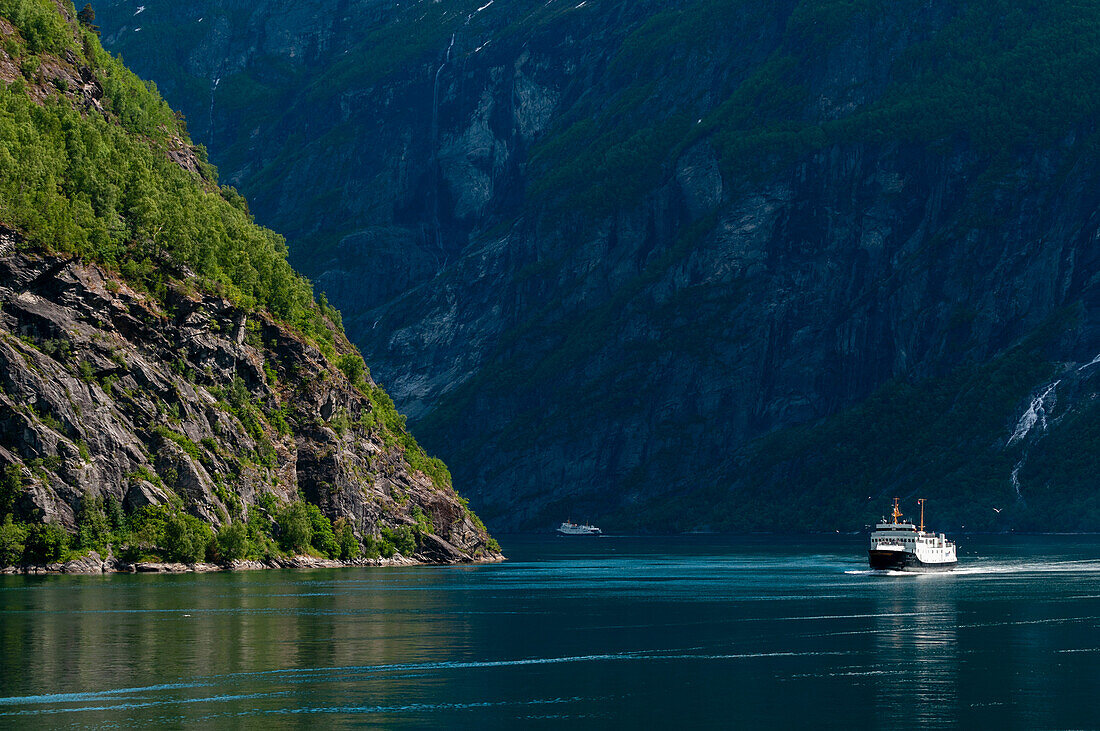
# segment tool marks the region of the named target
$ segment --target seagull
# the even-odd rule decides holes
[[[996,507],[994,507],[992,508],[994,512],[999,513],[1001,512],[1001,509]]]

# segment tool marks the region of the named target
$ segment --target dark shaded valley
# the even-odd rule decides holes
[[[291,259],[343,313],[347,332],[429,451],[446,460],[458,486],[496,530],[544,530],[571,514],[621,531],[776,530],[798,520],[809,530],[855,530],[879,515],[891,496],[928,497],[940,527],[973,530],[1088,530],[1100,520],[1094,477],[1100,465],[1100,322],[1097,113],[1100,108],[1100,10],[1072,3],[905,1],[452,2],[403,4],[373,1],[126,3],[109,0],[96,5],[103,41],[185,113],[192,138],[205,144],[222,180],[241,189],[258,221],[287,235]]]

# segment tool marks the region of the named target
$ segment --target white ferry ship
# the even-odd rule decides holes
[[[898,505],[898,498],[894,498],[894,504],[891,522],[884,518],[875,526],[870,538],[869,561],[871,569],[882,569],[924,571],[953,569],[957,564],[956,546],[954,542],[947,540],[944,533],[924,532],[924,499],[917,500],[921,507],[921,517],[919,527],[904,519]]]
[[[602,535],[601,529],[595,526],[586,523],[582,525],[568,521],[564,521],[557,530],[560,535],[579,536],[598,536]]]

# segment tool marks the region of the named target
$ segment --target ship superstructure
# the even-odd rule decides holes
[[[956,543],[946,539],[944,533],[925,532],[924,527],[924,499],[917,500],[921,507],[921,516],[919,526],[905,520],[899,508],[899,498],[894,498],[892,520],[883,519],[875,525],[870,538],[869,562],[872,569],[909,570],[948,570],[957,566]]]
[[[583,524],[577,524],[567,520],[560,525],[557,532],[562,535],[577,536],[598,536],[602,535],[602,529],[587,523]]]

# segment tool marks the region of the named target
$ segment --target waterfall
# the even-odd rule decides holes
[[[433,95],[432,132],[433,153],[434,155],[434,147],[438,134],[438,113],[440,89],[440,80],[442,72],[446,66],[450,63],[453,47],[455,43],[455,36],[453,33],[448,46],[446,50],[444,60],[437,70],[434,80]]]
[[[1020,460],[1014,467],[1011,474],[1011,483],[1016,493],[1018,502],[1027,505],[1021,491],[1021,486],[1018,478],[1018,474],[1026,458]]]
[[[431,175],[431,191],[433,199],[433,209],[432,213],[436,247],[441,253],[443,250],[440,219],[439,217],[440,175],[438,159],[440,81],[444,68],[450,63],[453,47],[455,43],[455,35],[452,34],[443,62],[436,71],[434,80],[431,131],[430,143],[431,147],[430,169]]]
[[[1062,380],[1058,380],[1047,386],[1043,391],[1033,398],[1028,408],[1019,420],[1012,434],[1006,443],[1006,447],[1023,440],[1037,424],[1041,431],[1046,431],[1048,424],[1047,420],[1048,408],[1047,400],[1054,392]],[[1017,501],[1026,505],[1018,475],[1028,456],[1028,448],[1026,444],[1021,458],[1015,465],[1010,475],[1011,483],[1017,496]],[[1078,367],[1075,372],[1080,372],[1100,363],[1100,353],[1089,362]]]
[[[1059,384],[1060,380],[1051,384],[1039,395],[1034,398],[1026,412],[1022,416],[1006,445],[1009,446],[1027,436],[1034,426],[1038,423],[1044,432],[1047,427],[1047,414],[1045,400]]]
[[[488,0],[490,1],[478,8],[473,12],[468,15],[465,22],[466,25],[469,25],[474,16],[490,7],[494,2],[496,0]]]
[[[1018,422],[1013,433],[1007,442],[1006,447],[1024,439],[1037,424],[1042,432],[1047,430],[1047,398],[1051,396],[1061,381],[1059,380],[1050,384],[1038,395],[1033,398],[1028,408]],[[1022,457],[1015,465],[1011,473],[1011,483],[1016,493],[1018,502],[1026,505],[1018,475],[1028,456],[1028,449],[1025,444]]]
[[[1079,372],[1099,363],[1100,363],[1100,354],[1098,354],[1093,360],[1086,364],[1079,367],[1077,370]]]
[[[220,77],[215,77],[212,81],[212,85],[210,94],[209,117],[209,127],[207,147],[209,149],[213,149],[214,119],[215,93],[220,81]]]

